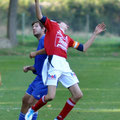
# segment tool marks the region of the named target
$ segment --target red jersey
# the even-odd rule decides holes
[[[47,18],[46,19],[46,20],[44,24],[45,28],[46,26],[47,31],[45,37],[44,43],[44,47],[46,51],[47,55],[57,55],[62,57],[67,58],[67,51],[68,47],[72,47],[75,41],[68,36],[69,35],[64,34],[62,30],[60,28],[58,23]]]

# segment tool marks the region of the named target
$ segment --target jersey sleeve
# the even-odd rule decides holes
[[[80,51],[83,51],[83,44],[78,43],[80,42],[75,41],[71,38],[69,37],[70,42],[69,43],[69,47],[72,47]]]
[[[44,40],[45,36],[43,36],[41,42],[42,42],[41,45],[42,43],[42,48],[44,48]]]
[[[40,21],[45,27],[47,30],[50,30],[52,25],[52,21],[48,18],[45,16],[43,16],[43,17]]]
[[[75,41],[71,38],[68,36],[69,42],[69,46],[67,47],[71,47],[75,48],[76,42],[77,41]]]

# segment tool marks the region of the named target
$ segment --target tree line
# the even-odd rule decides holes
[[[85,0],[78,0],[74,1],[68,0],[66,2],[66,4],[61,2],[48,4],[41,4],[42,9],[43,13],[51,19],[55,20],[64,21],[68,24],[73,31],[82,31],[82,32],[86,31],[86,27],[88,27],[88,31],[90,32],[93,31],[96,25],[97,24],[104,21],[107,26],[107,31],[111,33],[120,35],[120,1],[118,0],[102,0],[99,2],[95,2],[96,0],[87,1]],[[31,23],[32,21],[36,19],[34,5],[33,3],[25,8],[26,16],[27,23]],[[19,12],[18,17],[20,14]]]
[[[57,0],[55,3],[55,0],[39,0],[42,1],[41,4],[41,5],[43,13],[50,18],[55,20],[64,21],[68,23],[70,27],[73,31],[85,31],[86,29],[87,23],[89,23],[89,32],[93,31],[93,30],[96,25],[97,24],[103,21],[104,21],[107,26],[109,32],[111,33],[120,35],[120,0],[99,0],[101,1],[95,0],[89,0],[91,1],[83,0],[73,0],[75,1],[67,0]],[[36,19],[35,12],[34,4],[34,0],[31,1],[27,0],[18,0],[19,4],[18,5],[18,10],[17,19],[20,21],[17,21],[18,27],[19,27],[21,23],[20,18],[21,20],[21,13],[25,13],[27,25],[29,25],[33,22],[32,21]],[[4,7],[3,11],[6,10]],[[3,13],[3,16],[5,19],[4,15]]]
[[[65,21],[70,26],[71,30],[75,31],[79,31],[86,32],[87,29],[87,32],[92,32],[96,25],[97,24],[104,21],[107,26],[107,32],[114,34],[120,35],[120,0],[89,0],[91,1],[83,0],[73,0],[75,1],[67,0],[56,0],[58,1],[53,0],[49,0],[43,1],[45,0],[39,0],[41,1],[41,5],[40,6],[45,16],[47,16],[51,19],[61,21]],[[5,3],[9,1],[7,0],[5,2],[4,0],[5,5],[0,4],[0,8],[1,13],[0,18],[0,22],[1,20],[3,21],[2,24],[6,24],[3,22],[6,21],[8,15],[8,36],[8,37],[13,36],[10,32],[11,32],[11,28],[10,30],[9,27],[13,25],[13,26],[15,29],[13,30],[16,30],[15,26],[14,26],[16,22],[16,14],[17,16],[17,25],[19,29],[21,25],[21,14],[25,12],[26,26],[30,26],[30,25],[36,18],[34,4],[34,0],[33,1],[25,0],[10,0],[8,5]],[[4,1],[2,1],[0,0],[0,3]],[[10,3],[14,3],[10,5]],[[17,3],[18,1],[18,5]]]

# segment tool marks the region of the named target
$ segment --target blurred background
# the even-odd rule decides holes
[[[73,0],[56,0],[58,1],[52,0],[41,0],[41,4],[40,5],[44,14],[45,15],[49,17],[50,19],[63,21],[67,23],[70,27],[70,31],[85,33],[87,33],[92,32],[97,24],[100,23],[104,21],[107,26],[107,30],[106,33],[108,34],[112,34],[120,36],[120,0],[77,0],[71,1]],[[9,0],[0,0],[0,37],[6,37],[10,38],[12,33],[10,29],[14,29],[17,30],[17,35],[21,34],[23,35],[27,35],[32,33],[31,27],[31,23],[35,20],[36,20],[35,8],[34,7],[34,0],[11,0],[11,4]],[[15,43],[18,38],[16,40],[12,40],[14,45]],[[12,30],[14,34],[15,34],[15,30]],[[13,37],[12,35],[12,39],[16,39]],[[12,24],[11,26],[8,24]]]
[[[120,73],[119,75],[120,67],[120,0],[40,0],[40,6],[44,15],[47,16],[51,19],[65,22],[69,25],[69,29],[66,33],[69,35],[75,40],[81,43],[85,43],[89,39],[97,24],[104,22],[107,28],[106,31],[99,35],[94,42],[87,52],[83,53],[77,51],[70,48],[68,51],[68,62],[80,81],[80,87],[83,92],[84,96],[71,112],[65,120],[72,120],[76,119],[81,120],[120,120]],[[32,31],[32,22],[37,20],[35,12],[34,0],[0,0],[0,120],[18,120],[19,115],[22,101],[22,97],[29,85],[34,79],[36,76],[29,72],[26,75],[23,71],[23,66],[30,65],[34,65],[34,59],[29,59],[29,53],[36,50],[38,44],[38,40],[33,36]],[[57,91],[56,97],[54,101],[48,104],[50,107],[45,107],[41,109],[38,116],[38,120],[53,120],[58,114],[62,108],[68,98],[71,94],[59,83]]]

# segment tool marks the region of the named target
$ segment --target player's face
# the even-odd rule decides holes
[[[59,25],[61,29],[65,32],[67,31],[65,30],[67,30],[69,26],[65,23],[64,22],[60,22]]]
[[[38,35],[42,33],[42,29],[40,25],[38,24],[40,23],[36,23],[32,26],[33,32],[34,35]]]

